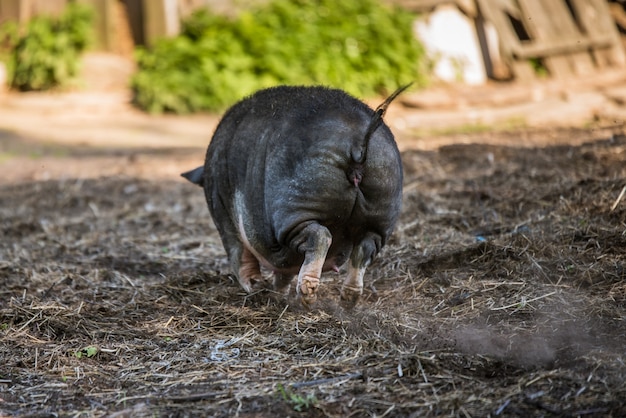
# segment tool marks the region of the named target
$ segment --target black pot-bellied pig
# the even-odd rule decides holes
[[[233,271],[242,287],[248,292],[261,278],[261,265],[274,272],[274,290],[287,293],[293,275],[298,274],[297,291],[304,305],[315,303],[321,272],[331,270],[337,271],[349,259],[348,272],[341,291],[341,298],[350,305],[355,304],[363,290],[363,276],[366,268],[391,234],[401,209],[402,187],[402,166],[399,152],[392,133],[382,119],[388,105],[406,86],[398,90],[375,110],[341,90],[322,87],[280,86],[259,91],[230,108],[219,123],[208,148],[204,166],[182,174],[188,180],[203,187],[209,209],[226,251]]]

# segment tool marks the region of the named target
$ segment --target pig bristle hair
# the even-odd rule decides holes
[[[367,153],[369,141],[371,137],[381,124],[388,107],[394,99],[409,87],[413,84],[412,82],[399,88],[382,102],[375,110],[375,112],[368,126],[364,139],[364,145],[360,160],[355,162],[360,164],[364,163]]]

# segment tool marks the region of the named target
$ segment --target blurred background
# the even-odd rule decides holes
[[[85,53],[104,52],[129,61],[135,67],[127,70],[133,103],[141,109],[154,113],[169,112],[223,111],[228,105],[260,88],[278,84],[324,84],[342,88],[362,98],[386,94],[402,84],[413,81],[417,90],[447,83],[481,86],[491,81],[508,82],[583,77],[621,68],[625,65],[624,38],[626,15],[623,2],[603,0],[558,0],[547,2],[536,0],[351,0],[338,3],[326,0],[259,0],[246,2],[220,0],[0,0],[0,61],[4,63],[0,83],[13,90],[27,91],[80,86],[75,79]]]
[[[626,117],[626,88],[625,53],[626,15],[623,2],[604,0],[395,0],[261,0],[245,2],[225,0],[0,0],[0,149],[6,161],[12,161],[26,149],[49,154],[50,144],[108,147],[205,147],[221,114],[232,104],[256,90],[279,84],[320,84],[341,88],[375,106],[395,88],[413,81],[413,86],[392,105],[387,117],[401,148],[437,148],[445,134],[496,131],[534,127],[587,127],[608,124],[620,130]]]

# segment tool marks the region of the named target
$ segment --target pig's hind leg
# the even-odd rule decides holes
[[[211,206],[213,219],[219,219],[223,222],[215,222],[217,228],[228,257],[232,271],[236,276],[240,285],[246,292],[250,293],[256,283],[262,280],[262,276],[258,259],[254,255],[247,247],[240,236],[239,232],[233,223],[229,221],[229,217],[227,212],[222,205],[217,204]]]
[[[259,262],[252,252],[246,248],[244,244],[235,235],[235,233],[230,234],[228,232],[221,234],[223,244],[226,249],[232,272],[236,275],[238,281],[241,286],[247,293],[251,293],[253,288],[256,283],[262,280]]]
[[[369,233],[353,250],[348,265],[348,272],[341,289],[341,298],[346,308],[351,308],[355,306],[363,291],[363,280],[366,269],[369,265],[380,247],[380,237]]]
[[[293,275],[290,274],[274,273],[273,285],[273,289],[280,294],[287,295],[290,289],[292,278],[293,280]]]
[[[239,283],[243,287],[246,292],[250,293],[254,285],[262,280],[262,274],[260,270],[259,260],[244,246],[242,252],[238,270],[236,270]]]
[[[300,296],[302,303],[306,306],[312,305],[316,300],[321,274],[326,257],[332,241],[332,236],[329,230],[325,227],[317,223],[311,223],[301,230],[292,242],[292,246],[296,248],[299,252],[304,254],[304,261],[299,272],[297,282],[297,292]]]

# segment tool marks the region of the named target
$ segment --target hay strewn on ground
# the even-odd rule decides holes
[[[165,181],[127,176],[23,182],[0,186],[0,416],[343,416],[624,416],[626,405],[626,196],[619,197],[626,184],[626,136],[596,136],[593,131],[558,131],[558,135],[589,136],[586,145],[533,148],[491,145],[449,145],[434,151],[408,151],[403,154],[406,174],[404,209],[396,234],[366,275],[364,299],[350,312],[338,304],[339,275],[325,274],[318,305],[310,311],[299,307],[293,295],[286,301],[266,290],[246,296],[228,273],[226,258],[199,189],[178,180]]]

